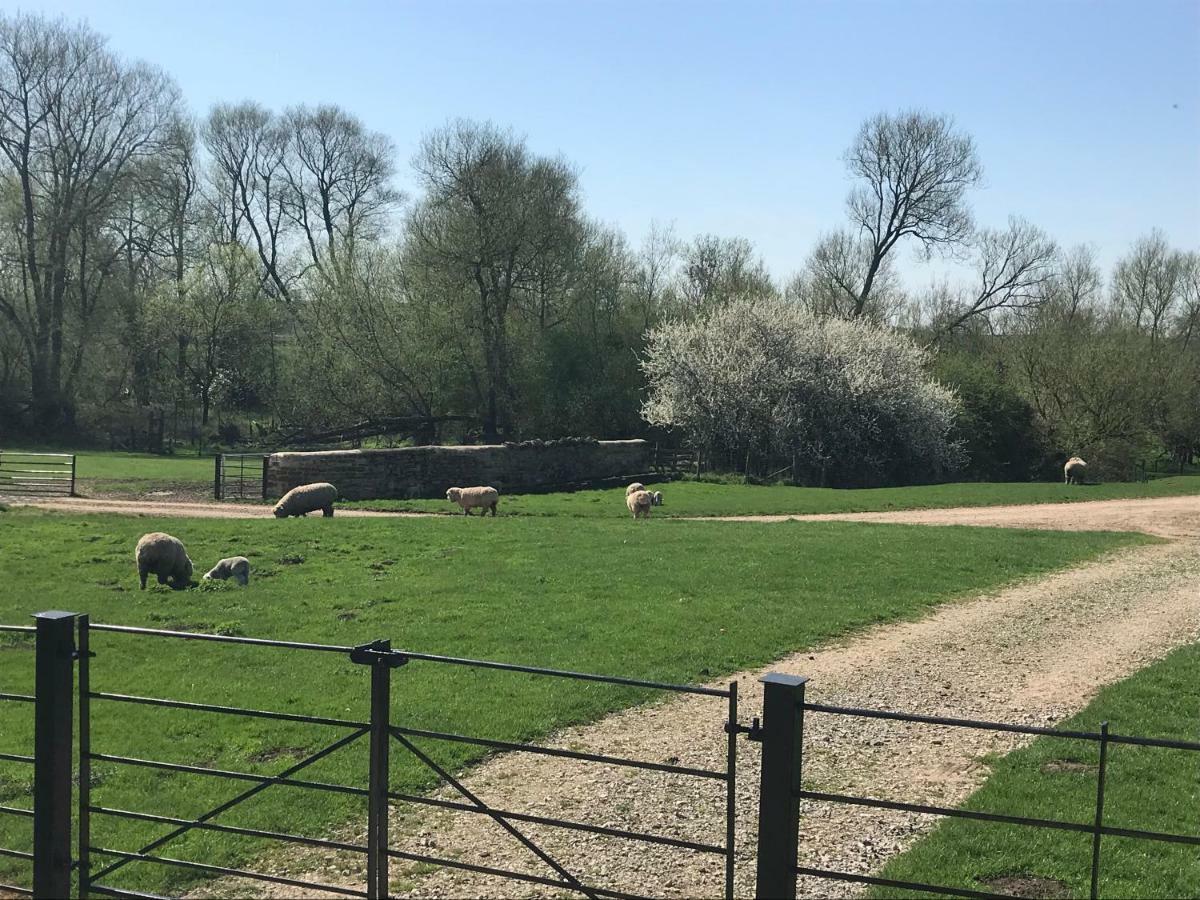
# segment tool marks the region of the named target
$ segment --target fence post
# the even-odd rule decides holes
[[[799,797],[801,782],[804,695],[807,678],[776,673],[770,673],[760,679],[764,686],[762,732],[762,762],[759,805],[756,896],[762,900],[792,900],[796,895],[796,871],[798,855]]]
[[[33,615],[36,622],[35,668],[35,737],[33,842],[34,846],[33,893],[36,898],[61,898],[70,896],[72,833],[72,720],[74,677],[74,634],[76,613],[47,611]]]
[[[76,462],[77,458],[75,454],[71,454],[71,472],[69,496],[73,497],[76,496],[75,488],[76,476]]]
[[[387,657],[391,650],[390,640],[380,640],[371,645],[374,652],[371,667],[370,759],[368,795],[368,872],[367,893],[371,900],[388,897],[389,884],[388,832],[389,749],[390,745],[390,696],[391,666]]]
[[[262,461],[262,483],[261,498],[265,501],[268,497],[268,479],[270,463],[270,454],[263,454]]]
[[[217,501],[222,499],[221,469],[222,469],[222,455],[218,452],[214,457],[214,497]]]

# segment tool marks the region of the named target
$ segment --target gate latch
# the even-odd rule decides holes
[[[745,734],[750,742],[763,742],[761,723],[759,717],[754,717],[750,726],[746,726],[739,723],[735,723],[725,722],[724,729],[727,734]]]
[[[396,668],[408,663],[408,658],[402,652],[390,649],[387,641],[379,640],[356,646],[351,649],[349,656],[351,662],[364,665],[373,665],[381,661],[390,668]]]

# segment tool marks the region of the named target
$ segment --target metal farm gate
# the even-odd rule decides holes
[[[252,454],[221,454],[214,456],[214,499],[262,500],[267,498],[267,481],[269,469],[269,454],[258,453]]]
[[[33,819],[33,851],[0,848],[0,855],[32,863],[31,886],[0,884],[0,891],[39,897],[89,896],[148,897],[113,880],[129,864],[150,864],[364,898],[388,897],[389,862],[400,859],[545,886],[585,897],[632,898],[643,896],[589,883],[522,830],[526,823],[723,858],[725,897],[733,897],[737,733],[737,685],[716,689],[395,650],[386,639],[353,647],[89,623],[88,616],[49,611],[35,616],[37,627],[0,625],[0,632],[23,633],[36,641],[36,692],[32,695],[0,693],[0,700],[34,704],[36,721],[34,755],[0,754],[0,761],[33,767],[33,809],[0,806],[0,815]],[[714,698],[713,735],[725,758],[724,768],[707,769],[411,727],[393,719],[392,687],[403,692],[403,675],[394,671],[410,664],[506,671],[531,677],[616,685]],[[659,772],[712,784],[725,808],[724,833],[704,842],[492,807],[437,760],[431,744],[464,743],[489,750],[558,757],[600,765]],[[335,654],[365,668],[362,690],[369,698],[370,716],[364,721],[183,701],[179,699],[93,691],[90,684],[93,667],[120,664],[109,648],[94,652],[100,635],[149,642],[200,641],[261,648],[264,653]],[[94,703],[149,706],[257,720],[310,724],[344,731],[341,737],[272,775],[224,770],[205,765],[111,753],[92,744],[91,708]],[[397,801],[489,817],[545,866],[542,876],[433,855],[400,851],[389,845],[388,805]],[[356,854],[363,860],[362,888],[331,885],[171,856],[171,842],[192,831],[210,831]],[[363,844],[301,836],[292,832],[299,821],[268,831],[222,823],[218,818],[275,785],[359,797],[363,800],[368,833]],[[93,763],[225,780],[244,786],[233,797],[198,816],[96,806],[91,801]],[[458,794],[456,801],[393,791],[389,782],[389,755],[394,751],[409,753]],[[151,842],[129,847],[98,846],[93,842],[91,824],[96,816],[136,820],[164,825],[166,832]],[[367,777],[367,788],[315,780],[304,771],[329,755],[357,750]],[[78,775],[72,776],[72,757],[77,738]],[[72,735],[76,696],[78,705],[78,735]],[[77,807],[73,826],[71,806],[73,792]]]
[[[0,450],[0,495],[75,496],[76,459],[75,454],[42,453],[7,450]]]
[[[89,623],[88,615],[48,611],[35,616],[36,626],[0,625],[6,641],[34,641],[34,693],[0,693],[0,702],[33,706],[33,753],[0,752],[0,763],[31,773],[32,807],[0,805],[0,819],[31,821],[33,837],[20,847],[0,847],[0,855],[33,869],[24,884],[0,884],[0,894],[54,898],[71,896],[154,897],[113,882],[130,864],[172,868],[365,898],[388,897],[390,861],[397,860],[471,872],[592,898],[640,898],[656,889],[655,878],[672,874],[654,867],[636,894],[580,876],[529,834],[528,825],[628,840],[631,854],[641,845],[722,858],[724,897],[734,896],[737,741],[739,734],[763,746],[757,814],[756,897],[795,898],[798,877],[969,898],[1005,898],[982,884],[957,886],[917,883],[799,864],[801,805],[841,804],[1072,833],[1090,844],[1090,897],[1098,898],[1104,848],[1119,840],[1145,843],[1145,852],[1165,843],[1200,848],[1200,835],[1117,828],[1104,820],[1109,755],[1120,746],[1200,753],[1200,742],[1115,734],[1103,723],[1095,733],[812,703],[805,698],[806,678],[773,673],[764,676],[763,714],[748,726],[739,723],[737,682],[715,689],[398,650],[385,639],[352,647]],[[915,723],[926,727],[979,729],[1096,744],[1099,750],[1092,821],[1067,821],[890,800],[810,789],[801,780],[804,745],[828,717]],[[395,671],[409,665],[458,667],[562,681],[582,681],[713,698],[711,733],[725,766],[705,769],[647,760],[414,727],[392,718],[405,704],[391,702],[393,686],[403,699],[404,675]],[[448,742],[497,751],[557,757],[628,770],[648,770],[712,785],[724,807],[724,833],[704,842],[624,828],[497,808],[466,786],[430,749]],[[365,721],[92,690],[93,666],[120,668],[111,640],[149,642],[148,653],[160,653],[163,642],[194,641],[258,648],[264,653],[331,654],[363,668],[362,691],[370,709]],[[92,744],[92,703],[161,708],[254,721],[275,721],[335,729],[341,736],[273,774],[230,771],[207,764],[117,754]],[[488,817],[545,867],[540,875],[395,848],[388,838],[390,803],[408,803]],[[249,871],[171,855],[171,843],[191,832],[212,832],[317,848],[361,858],[362,886],[321,884],[270,872]],[[295,823],[280,822],[275,831],[231,825],[222,815],[277,786],[360,798],[367,825],[365,841],[354,843],[294,834]],[[98,806],[92,802],[93,762],[109,767],[131,767],[155,773],[220,779],[244,786],[229,798],[199,815]],[[394,751],[410,754],[452,791],[456,799],[396,792],[390,783],[389,756]],[[102,846],[92,840],[94,817],[132,820],[164,826],[159,838],[132,846]],[[367,787],[318,781],[311,767],[332,755],[356,752]],[[483,689],[470,695],[487,704],[497,700]]]

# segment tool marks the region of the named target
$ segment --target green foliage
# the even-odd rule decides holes
[[[883,868],[882,877],[987,891],[987,881],[1002,875],[1029,874],[1066,883],[1069,897],[1089,897],[1091,845],[1090,835],[948,819],[926,838]],[[1043,737],[999,760],[985,785],[963,805],[971,810],[1090,824],[1095,812],[1098,745]],[[1200,761],[1197,753],[1136,746],[1111,745],[1106,769],[1105,824],[1111,827],[1195,835]],[[1060,725],[1064,729],[1096,732],[1101,721],[1108,721],[1113,733],[1195,741],[1200,702],[1194,687],[1200,677],[1200,645],[1190,645],[1103,691],[1085,710]],[[1193,846],[1104,837],[1099,892],[1102,897],[1170,898],[1192,896],[1200,882],[1200,855]],[[877,889],[875,897],[911,897],[914,893]]]
[[[946,528],[931,542],[928,528],[825,523],[770,526],[730,523],[575,521],[571,526],[540,519],[367,519],[217,520],[63,516],[16,510],[0,517],[0,582],[21,587],[1,595],[0,622],[21,624],[36,607],[87,611],[92,621],[349,645],[389,636],[398,647],[675,682],[705,682],[864,626],[917,616],[937,603],[1071,564],[1143,538],[1125,535]],[[368,716],[368,672],[340,655],[96,633],[92,636],[92,689],[358,720]],[[521,742],[653,697],[645,691],[413,662],[393,674],[393,722]],[[340,729],[92,701],[94,751],[269,774],[344,735]],[[194,817],[232,795],[228,782],[106,764],[97,768],[96,805]],[[253,561],[249,587],[181,591],[139,591],[131,551],[140,533],[161,529],[183,539],[198,569],[239,551]],[[365,814],[358,798],[274,787],[221,818],[229,824],[318,835]],[[170,846],[168,855],[227,865],[245,864],[267,847],[225,835],[194,833]],[[304,771],[313,780],[365,786],[367,746],[361,741]],[[157,826],[99,816],[92,820],[96,844],[128,849],[162,833]],[[33,721],[26,706],[0,703],[0,753],[28,753]],[[32,652],[0,646],[0,682],[6,691],[28,692],[33,684]],[[118,884],[157,892],[181,890],[190,876],[170,870],[129,867]],[[409,754],[392,755],[391,787],[401,792],[429,789],[433,778]],[[0,762],[0,789],[10,805],[28,805],[27,770]],[[476,748],[446,743],[428,747],[452,771],[481,757]],[[26,850],[30,834],[27,821],[0,818],[0,845]],[[722,754],[724,704],[713,701],[713,753]],[[20,881],[22,862],[0,859],[0,881]]]
[[[1055,477],[1061,468],[1061,461],[1055,459],[1044,443],[1034,410],[1007,375],[1004,363],[1000,360],[990,361],[962,354],[944,354],[937,359],[936,370],[938,377],[957,394],[961,405],[952,434],[964,446],[967,462],[960,474],[979,481],[1016,482]]]

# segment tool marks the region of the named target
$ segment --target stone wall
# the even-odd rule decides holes
[[[641,439],[566,446],[425,446],[395,449],[273,453],[269,458],[268,493],[273,500],[299,484],[324,481],[333,483],[345,499],[395,499],[442,498],[450,486],[492,485],[505,494],[581,485],[585,483],[626,476],[644,476],[650,469],[649,445]]]

